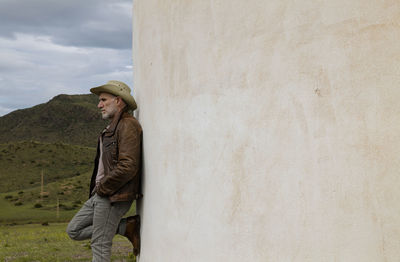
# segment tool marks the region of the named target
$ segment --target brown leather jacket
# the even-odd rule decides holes
[[[138,121],[131,115],[123,110],[108,127],[101,133],[102,139],[102,159],[104,167],[104,176],[96,187],[96,177],[98,168],[100,151],[99,147],[100,137],[98,141],[97,154],[95,160],[95,165],[92,176],[90,186],[91,196],[94,191],[101,196],[108,196],[111,202],[126,201],[134,200],[140,197],[141,156],[142,146],[142,129]]]

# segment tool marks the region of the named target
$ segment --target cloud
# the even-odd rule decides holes
[[[88,0],[82,1],[74,0],[64,1],[42,0],[2,0],[0,11],[0,36],[11,38],[15,37],[16,33],[51,36],[52,41],[61,45],[88,47],[97,47],[121,49],[131,49],[131,19],[132,5],[131,0]]]

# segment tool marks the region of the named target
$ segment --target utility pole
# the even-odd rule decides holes
[[[57,204],[56,208],[57,220],[59,217],[59,199],[57,196]]]
[[[44,177],[43,170],[42,168],[41,175],[41,192],[40,194],[41,198],[41,202],[43,202],[44,185]]]

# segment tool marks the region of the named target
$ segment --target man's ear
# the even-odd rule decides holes
[[[117,103],[118,106],[122,104],[122,98],[118,96],[116,97]]]
[[[117,96],[117,105],[121,107],[125,106],[126,105],[122,98],[119,96]]]

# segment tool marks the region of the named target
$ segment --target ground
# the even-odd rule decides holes
[[[0,261],[24,261],[28,262],[38,261],[42,262],[69,261],[91,261],[90,241],[72,241],[65,232],[68,223],[50,223],[49,225],[33,224],[6,226],[0,226]],[[112,261],[123,261],[130,262],[135,261],[132,251],[132,246],[128,240],[121,236],[116,236],[113,242],[112,257]]]

